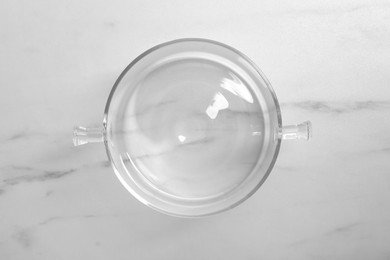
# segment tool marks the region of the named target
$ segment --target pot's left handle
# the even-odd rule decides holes
[[[296,140],[298,139],[305,140],[309,141],[312,137],[312,125],[310,121],[306,121],[302,123],[297,125],[290,125],[284,126],[280,128],[277,134],[278,135],[277,137],[284,140]]]
[[[104,128],[102,127],[91,127],[89,128],[81,126],[75,126],[73,130],[73,142],[74,146],[78,146],[83,145],[89,143],[99,143],[104,141]]]

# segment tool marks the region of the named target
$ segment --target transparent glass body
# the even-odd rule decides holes
[[[269,83],[261,72],[245,55],[234,49],[218,42],[202,39],[181,39],[158,45],[142,54],[131,63],[118,78],[109,96],[106,106],[102,126],[94,128],[75,127],[74,132],[74,144],[79,145],[91,142],[104,142],[109,159],[118,178],[126,189],[137,199],[151,208],[170,215],[188,217],[206,216],[227,210],[241,203],[258,189],[270,173],[277,157],[282,139],[309,139],[311,134],[310,121],[298,125],[282,127],[281,113],[275,94]]]

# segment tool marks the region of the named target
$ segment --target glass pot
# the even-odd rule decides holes
[[[271,171],[276,160],[282,139],[302,139],[309,140],[311,135],[311,122],[282,127],[281,111],[276,96],[270,84],[263,74],[249,58],[233,48],[221,43],[204,39],[180,39],[158,45],[144,52],[128,65],[114,84],[105,107],[103,123],[100,127],[87,128],[78,126],[74,128],[73,142],[75,146],[93,142],[104,142],[109,159],[116,175],[125,188],[142,203],[160,212],[175,216],[188,217],[206,216],[233,208],[251,196],[264,182]]]

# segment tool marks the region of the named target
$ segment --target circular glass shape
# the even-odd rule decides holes
[[[280,110],[274,93],[264,76],[247,57],[232,48],[217,42],[201,39],[182,39],[158,45],[142,54],[127,67],[116,82],[107,102],[104,121],[106,149],[118,177],[122,183],[138,200],[155,209],[171,215],[191,217],[209,215],[234,207],[247,198],[262,184],[270,172],[278,154],[280,139],[276,137],[277,131],[281,126]]]

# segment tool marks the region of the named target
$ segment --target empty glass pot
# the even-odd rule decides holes
[[[93,142],[104,142],[109,159],[118,178],[126,189],[137,199],[151,208],[173,216],[191,217],[204,216],[221,212],[234,207],[252,195],[262,184],[270,173],[277,157],[282,139],[309,139],[311,134],[311,123],[307,122],[297,125],[283,127],[279,105],[272,87],[260,70],[242,53],[222,43],[204,39],[180,39],[158,45],[146,51],[129,64],[119,77],[113,87],[107,101],[102,125],[96,128],[75,127],[73,139],[75,146]]]

